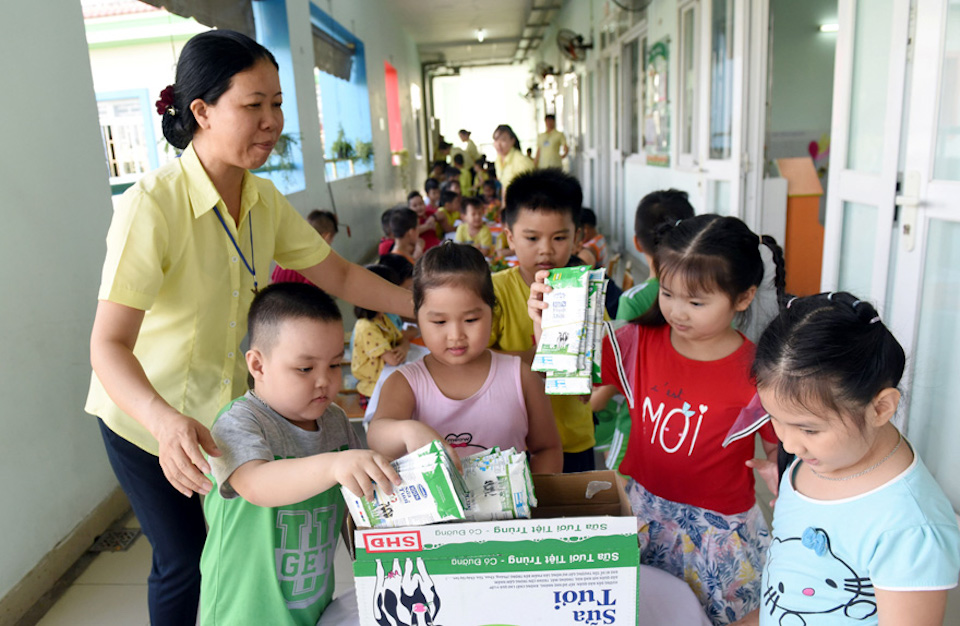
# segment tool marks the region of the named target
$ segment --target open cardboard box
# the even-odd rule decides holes
[[[537,475],[533,477],[538,506],[533,509],[533,519],[450,523],[390,529],[356,529],[348,517],[345,534],[354,564],[360,624],[373,626],[426,624],[463,625],[604,624],[637,624],[639,553],[635,520],[618,475],[610,470],[572,474]],[[611,485],[586,499],[589,483],[599,481]]]

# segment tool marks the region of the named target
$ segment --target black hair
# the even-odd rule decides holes
[[[507,227],[512,228],[518,217],[521,210],[556,212],[569,215],[576,229],[580,227],[581,219],[582,189],[577,179],[558,168],[548,168],[525,172],[515,177],[507,188],[506,203],[502,218]]]
[[[424,185],[424,191],[428,193],[434,189],[439,189],[440,183],[436,179],[432,178],[426,178]]]
[[[335,234],[338,233],[339,222],[337,216],[332,212],[324,210],[314,210],[307,216],[307,220],[318,232],[322,234],[331,232]]]
[[[329,323],[342,322],[342,316],[334,300],[319,288],[311,284],[283,282],[271,284],[259,292],[253,299],[248,316],[248,329],[250,346],[267,353],[278,338],[280,326],[285,320],[303,318]]]
[[[449,241],[445,242],[428,250],[417,262],[414,269],[413,296],[415,317],[422,305],[427,291],[434,288],[452,285],[471,288],[492,310],[497,306],[489,267],[482,253],[472,246],[455,244]]]
[[[407,196],[407,203],[415,197],[422,197],[422,195],[419,191],[416,190],[410,191]]]
[[[414,266],[407,258],[401,255],[392,253],[388,253],[379,257],[379,265],[385,266],[394,271],[397,277],[399,285],[413,277]]]
[[[389,234],[397,240],[407,234],[412,229],[417,228],[419,220],[416,212],[404,205],[392,208],[390,211],[389,222]]]
[[[456,199],[461,195],[457,193],[448,189],[441,191],[441,194],[439,204],[441,207],[446,205],[447,203]]]
[[[474,196],[467,196],[463,197],[462,204],[462,209],[465,213],[468,207],[473,206],[478,208],[481,212],[481,213],[485,212],[486,207],[482,198]]]
[[[170,144],[179,149],[187,148],[199,126],[189,106],[194,100],[200,99],[212,106],[229,89],[234,75],[252,68],[259,61],[266,60],[278,69],[276,60],[270,51],[246,35],[230,30],[210,30],[194,36],[184,46],[178,59],[174,87],[173,112],[169,109],[164,112],[161,123],[164,136]]]
[[[739,296],[751,288],[760,286],[764,276],[764,265],[759,250],[761,239],[739,219],[711,214],[705,214],[662,226],[657,232],[655,262],[656,273],[662,284],[674,277],[680,277],[692,293],[724,292],[733,304]],[[666,323],[659,305],[659,300],[655,300],[653,306],[637,320],[643,325],[662,325]],[[777,286],[778,297],[782,297],[783,286],[782,280]],[[774,261],[782,265],[783,259],[775,254]],[[778,265],[777,275],[782,279],[783,274]],[[768,237],[769,241],[776,245],[775,239]]]
[[[651,192],[642,198],[636,209],[634,234],[640,245],[647,254],[653,255],[656,250],[656,231],[664,224],[668,223],[672,224],[679,220],[692,218],[695,214],[694,209],[688,200],[687,192],[672,189]]]
[[[395,271],[389,267],[379,264],[365,265],[365,269],[394,284],[399,286],[400,281]],[[358,319],[374,319],[380,312],[369,310],[355,305],[354,312]]]
[[[810,413],[818,413],[825,409],[852,420],[862,433],[866,426],[864,409],[883,389],[898,387],[906,365],[904,350],[889,329],[882,323],[874,306],[847,292],[838,292],[793,299],[768,326],[758,342],[752,372],[758,388],[771,389],[779,401],[788,402]]]
[[[493,134],[493,139],[496,140],[497,136],[501,133],[507,133],[511,138],[517,150],[523,151],[518,138],[511,126],[503,124],[505,125],[499,125],[495,130]]]
[[[381,226],[385,236],[387,237],[391,237],[392,233],[390,225],[391,216],[396,207],[391,207],[383,212],[381,216]]]
[[[458,167],[462,167],[464,163],[464,159],[462,153],[458,153],[453,156],[453,161]]]
[[[580,224],[583,226],[589,226],[596,227],[598,223],[596,213],[591,209],[586,207],[582,207],[580,217]]]

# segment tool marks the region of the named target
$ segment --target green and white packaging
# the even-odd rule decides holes
[[[493,448],[462,459],[464,481],[466,485],[465,502],[465,518],[470,521],[485,521],[499,519],[530,518],[532,507],[536,506],[536,499],[533,493],[531,472],[525,454],[516,452],[513,448],[503,451]]]
[[[363,528],[389,528],[403,526],[432,524],[439,522],[464,519],[463,495],[464,487],[462,478],[440,442],[435,441],[393,462],[392,465],[402,479],[401,485],[393,487],[393,494],[387,495],[379,485],[375,485],[373,502],[355,494],[345,487],[341,487],[342,494],[356,526]]]
[[[639,553],[635,517],[631,514],[629,503],[613,472],[538,476],[534,478],[541,495],[538,516],[545,514],[551,518],[473,522],[392,529],[357,529],[353,537],[357,605],[360,625],[406,624],[554,626],[560,624],[615,624],[635,626],[638,622],[638,589]]]
[[[552,269],[545,282],[552,288],[551,292],[544,295],[544,300],[549,306],[543,312],[541,337],[531,369],[542,372],[560,371],[565,372],[574,372],[579,369],[583,359],[583,351],[586,341],[587,304],[590,275],[589,266]]]
[[[571,358],[558,359],[550,358],[555,350],[556,332],[551,334],[545,345],[544,339],[547,335],[548,314],[554,305],[550,297],[554,292],[545,295],[545,299],[550,305],[544,312],[544,330],[532,370],[547,372],[544,391],[549,395],[580,395],[591,394],[593,382],[599,382],[599,362],[606,286],[605,269],[592,270],[585,266],[575,268],[563,268],[563,270],[586,270],[576,274],[579,280],[586,278],[587,289],[582,306],[583,314],[571,312],[572,295],[563,296],[560,301],[566,310],[551,317],[551,322],[558,318],[566,321],[560,327],[564,333],[577,335],[578,343],[575,369],[565,369],[575,364]],[[564,334],[559,339],[569,339],[568,352],[572,347],[572,341]],[[549,352],[541,357],[541,347]],[[557,281],[566,280],[562,273]]]

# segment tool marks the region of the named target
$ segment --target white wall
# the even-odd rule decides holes
[[[0,598],[116,487],[94,419],[82,411],[90,375],[88,343],[111,209],[80,4],[74,0],[43,1],[6,3],[0,26],[0,58],[5,59],[3,75],[8,97],[0,99],[0,119],[8,120],[3,133],[7,148],[0,152],[0,216],[0,266],[4,267],[0,313],[0,351],[4,354],[0,387],[4,408],[0,416],[0,503]]]
[[[350,260],[362,261],[372,253],[382,234],[379,217],[383,211],[406,198],[398,169],[390,164],[389,136],[386,129],[387,111],[386,107],[384,61],[389,61],[398,72],[401,114],[403,121],[404,146],[410,154],[410,188],[418,188],[425,175],[423,162],[415,159],[416,132],[410,98],[410,83],[422,86],[419,56],[412,38],[398,26],[389,0],[328,0],[315,4],[364,42],[372,122],[375,166],[369,190],[365,175],[334,181],[331,186],[340,220],[351,225],[352,238],[348,239],[343,229],[335,240],[333,248]],[[322,163],[322,149],[319,139],[319,121],[313,81],[313,53],[308,0],[287,0],[291,45],[297,77],[296,90],[303,142],[306,182],[306,191],[289,195],[290,201],[304,214],[315,208],[332,208]]]

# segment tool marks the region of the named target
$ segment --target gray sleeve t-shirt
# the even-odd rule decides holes
[[[362,448],[362,444],[342,409],[332,403],[317,421],[318,431],[308,431],[295,425],[283,417],[250,392],[227,405],[210,430],[214,439],[223,454],[219,457],[210,457],[209,461],[221,495],[227,500],[239,496],[228,480],[236,469],[245,463],[256,460],[271,461],[279,459],[301,458],[317,454],[348,449]]]

